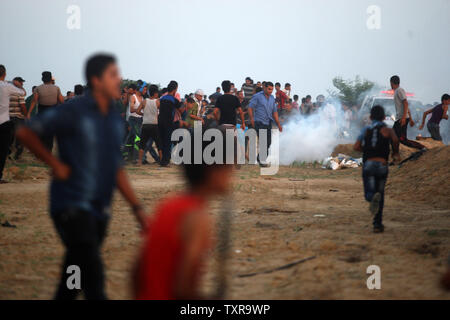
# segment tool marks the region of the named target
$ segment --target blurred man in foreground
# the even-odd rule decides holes
[[[145,224],[144,214],[124,172],[120,147],[123,136],[123,121],[113,104],[113,100],[119,99],[121,78],[115,58],[108,55],[95,55],[87,61],[85,74],[89,89],[83,96],[69,101],[63,105],[39,114],[17,132],[17,136],[29,150],[53,169],[53,177],[50,190],[50,213],[55,226],[66,248],[66,253],[59,286],[54,299],[75,299],[81,289],[87,299],[106,299],[104,288],[104,274],[100,248],[105,236],[109,219],[112,195],[116,186],[128,202],[132,205],[133,211],[141,226]],[[81,288],[70,290],[67,284],[69,266],[78,266],[81,274]],[[45,146],[40,137],[56,136],[60,158],[55,157]]]

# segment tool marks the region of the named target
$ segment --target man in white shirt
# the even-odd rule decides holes
[[[407,134],[408,123],[410,123],[412,127],[414,124],[410,118],[409,106],[406,93],[404,89],[400,87],[400,79],[396,74],[390,78],[391,87],[394,91],[394,100],[396,111],[396,120],[394,124],[393,128],[400,142],[401,143],[409,147],[415,148],[421,150],[425,148],[423,145],[415,141],[409,140],[408,141]]]
[[[17,87],[12,84],[5,81],[6,75],[6,68],[2,65],[0,65],[0,184],[6,183],[6,181],[2,180],[3,171],[7,156],[10,142],[13,134],[13,125],[10,119],[9,113],[10,97],[12,95],[18,95],[25,96],[26,92],[21,86],[21,84],[17,84],[21,87]]]
[[[196,103],[197,103],[199,108],[198,109],[197,115],[198,117],[202,117],[204,112],[202,105],[203,96],[204,94],[203,90],[199,89],[197,89],[194,94],[194,99]]]

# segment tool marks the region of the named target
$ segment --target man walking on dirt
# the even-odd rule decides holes
[[[409,117],[409,106],[405,90],[400,87],[400,79],[397,75],[393,75],[390,80],[391,87],[394,91],[394,100],[396,111],[396,120],[394,124],[393,128],[401,143],[409,147],[415,148],[421,150],[425,148],[423,145],[415,141],[408,140],[407,135],[407,128],[408,124],[412,121]]]
[[[355,150],[363,152],[363,179],[365,199],[370,202],[370,212],[374,215],[373,222],[373,232],[378,233],[385,231],[382,222],[382,216],[384,204],[384,189],[388,174],[388,162],[390,151],[390,145],[392,145],[394,158],[399,160],[399,141],[393,129],[388,128],[384,122],[385,114],[383,107],[377,105],[372,108],[370,117],[372,121],[371,125],[363,129],[354,146]]]
[[[79,268],[81,289],[86,299],[106,299],[104,288],[104,272],[100,249],[105,236],[110,215],[112,195],[116,186],[132,207],[135,216],[143,229],[145,225],[145,215],[130,185],[124,169],[120,148],[124,133],[123,121],[113,102],[119,99],[121,79],[115,57],[107,55],[95,55],[87,61],[85,74],[89,89],[79,98],[70,100],[62,105],[39,114],[17,132],[17,136],[26,147],[53,170],[53,177],[50,190],[50,209],[51,217],[66,249],[65,257],[59,286],[54,299],[75,299],[80,290],[68,288],[67,281],[72,274],[68,268],[73,265]],[[44,144],[42,136],[55,136],[58,143],[59,157],[54,156]]]
[[[258,142],[258,154],[257,161],[261,167],[266,167],[270,166],[266,162],[271,142],[271,132],[273,120],[277,125],[281,133],[282,131],[282,127],[280,123],[275,100],[272,94],[274,86],[272,82],[266,82],[264,85],[264,91],[261,91],[254,95],[250,101],[248,109],[251,126],[255,129],[259,140],[262,135],[266,135],[266,139],[267,143],[266,148],[262,154],[261,146]]]

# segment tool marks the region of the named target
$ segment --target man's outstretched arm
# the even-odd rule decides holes
[[[71,170],[70,167],[62,162],[51,153],[44,145],[41,140],[36,133],[29,128],[25,127],[20,127],[16,134],[17,138],[21,141],[23,145],[29,149],[34,155],[45,163],[52,168],[54,177],[58,180],[66,180],[69,178]]]
[[[145,232],[146,228],[146,216],[143,209],[140,204],[129,182],[129,180],[123,168],[120,168],[117,173],[116,182],[119,190],[128,203],[132,206],[133,212],[141,227]]]

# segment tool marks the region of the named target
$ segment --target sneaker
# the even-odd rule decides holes
[[[373,231],[375,233],[380,233],[384,232],[384,225],[379,225],[381,226],[374,226]]]
[[[381,198],[381,193],[377,192],[373,197],[371,201],[369,209],[372,215],[375,215],[379,210]]]

